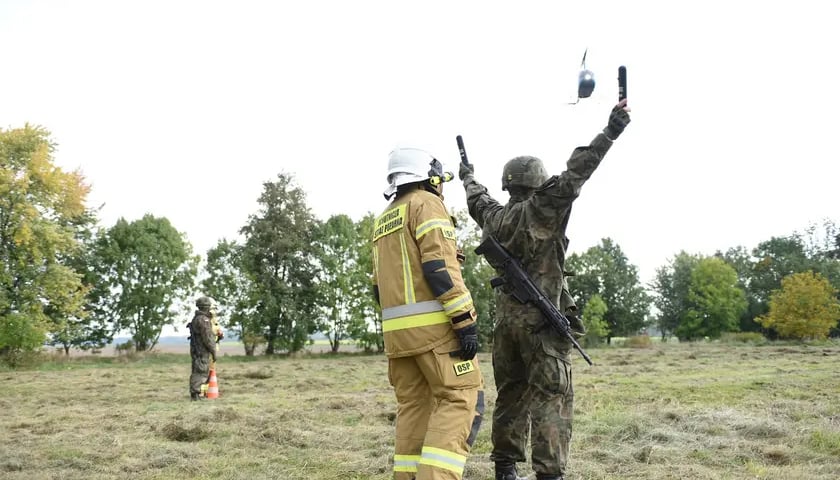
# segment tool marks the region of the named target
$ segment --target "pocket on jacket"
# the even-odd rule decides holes
[[[481,374],[476,357],[470,360],[462,360],[457,354],[460,350],[460,346],[447,343],[435,348],[433,351],[437,369],[441,384],[446,388],[457,389],[464,389],[479,388],[482,382]]]

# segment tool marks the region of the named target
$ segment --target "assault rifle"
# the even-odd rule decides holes
[[[593,365],[591,358],[585,353],[572,334],[569,320],[557,308],[536,285],[518,261],[492,236],[488,236],[475,250],[475,254],[482,255],[493,266],[502,269],[502,276],[491,279],[491,287],[496,288],[503,285],[507,285],[510,294],[521,303],[530,303],[538,308],[554,331],[566,337],[589,365]]]

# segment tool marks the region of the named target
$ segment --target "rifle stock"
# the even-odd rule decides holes
[[[491,287],[496,288],[503,285],[507,286],[511,295],[521,303],[530,303],[538,308],[555,332],[566,337],[589,365],[593,365],[591,358],[585,353],[572,334],[569,321],[546,296],[533,281],[518,261],[492,236],[488,236],[475,250],[475,254],[482,255],[493,266],[502,270],[502,275],[491,280]]]

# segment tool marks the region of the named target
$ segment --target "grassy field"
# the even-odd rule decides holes
[[[161,354],[141,357],[86,357],[49,363],[36,370],[0,372],[0,478],[11,480],[79,479],[390,479],[395,399],[386,378],[386,361],[382,356],[320,355],[273,359],[226,356],[219,361],[220,399],[212,401],[188,402],[189,356]],[[648,349],[611,348],[593,349],[594,368],[575,358],[576,414],[569,479],[839,479],[840,470],[840,343],[815,346],[785,345],[658,344]],[[487,383],[488,413],[465,472],[466,480],[492,479],[489,434],[495,393],[489,356],[479,357]]]

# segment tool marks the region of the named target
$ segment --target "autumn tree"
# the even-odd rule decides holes
[[[774,329],[782,338],[809,339],[822,339],[827,337],[830,330],[839,324],[840,316],[840,303],[837,299],[837,290],[822,275],[812,272],[803,272],[790,275],[781,280],[781,289],[772,292],[769,304],[769,312],[757,319],[764,327]]]
[[[112,323],[114,332],[126,331],[131,335],[133,343],[138,351],[150,350],[157,344],[164,326],[174,324],[176,320],[183,317],[183,312],[178,310],[179,302],[192,295],[198,261],[198,257],[192,255],[192,248],[182,233],[178,232],[166,218],[158,218],[148,214],[140,219],[130,222],[122,218],[99,238],[96,245],[94,265],[100,280],[94,287],[96,296],[100,301],[96,312]]]
[[[280,173],[275,181],[263,183],[263,191],[258,199],[259,211],[249,217],[248,222],[240,231],[246,238],[242,254],[243,267],[254,283],[254,291],[259,302],[256,306],[256,315],[266,340],[266,354],[270,355],[282,350],[293,352],[301,350],[309,341],[309,336],[317,330],[317,314],[314,309],[317,302],[315,247],[314,239],[318,224],[306,203],[305,194],[295,183],[292,175]]]
[[[74,226],[86,212],[85,201],[90,189],[79,171],[66,172],[55,165],[52,156],[54,149],[49,132],[42,128],[26,125],[22,129],[0,130],[0,356],[13,363],[23,353],[40,348],[51,333],[60,332],[71,318],[84,319],[84,298],[87,290],[82,281],[82,275],[61,261],[76,252],[81,247],[74,234]]]

